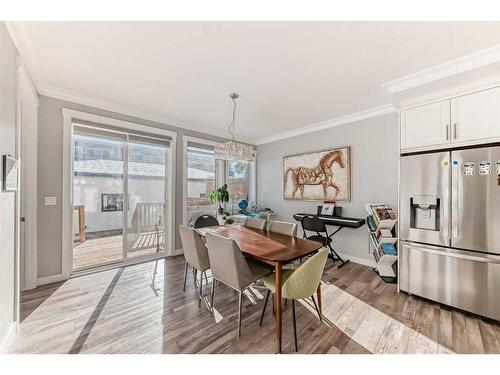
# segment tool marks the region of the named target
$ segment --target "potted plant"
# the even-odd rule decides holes
[[[217,202],[219,206],[218,209],[218,214],[221,215],[224,213],[224,209],[223,205],[225,202],[229,202],[229,193],[227,189],[227,184],[224,184],[223,186],[210,192],[207,196],[211,203],[215,205]]]

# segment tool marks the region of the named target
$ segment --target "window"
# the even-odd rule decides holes
[[[187,198],[186,205],[186,224],[191,226],[199,215],[206,214],[215,215],[215,208],[207,198],[207,194],[215,188],[216,184],[216,164],[213,149],[205,148],[194,146],[188,146],[186,153],[187,179],[186,186],[187,190],[186,194]]]
[[[89,159],[102,159],[103,153],[103,152],[102,148],[98,148],[88,147],[86,149],[86,157]]]
[[[227,161],[215,160],[213,148],[215,143],[185,136],[184,144],[185,166],[184,188],[185,192],[184,205],[184,221],[188,226],[193,225],[196,218],[203,214],[216,215],[216,208],[207,198],[207,194],[227,182],[230,198],[230,202],[224,207],[227,211],[237,214],[239,210],[238,204],[243,198],[249,202],[255,202],[255,182],[254,161],[245,161],[241,160]]]
[[[252,161],[236,160],[226,162],[226,181],[228,188],[230,199],[228,207],[229,211],[236,212],[239,210],[238,203],[243,199],[249,202],[254,200],[253,193],[253,167],[254,163]]]

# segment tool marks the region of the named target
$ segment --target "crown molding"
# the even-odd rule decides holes
[[[210,135],[220,138],[227,139],[227,134],[221,131],[215,129],[203,128],[202,129],[189,125],[177,122],[160,115],[157,115],[134,108],[118,104],[102,99],[96,97],[83,95],[78,93],[47,86],[40,88],[37,90],[40,95],[65,101],[85,106],[116,113],[116,114],[130,116],[139,119],[160,123],[172,127],[186,130],[202,134]]]
[[[385,88],[392,94],[393,94],[445,78],[477,68],[487,65],[495,63],[500,61],[500,44],[492,47],[440,64],[391,81],[383,84],[381,86]]]
[[[22,64],[24,68],[31,80],[35,90],[46,83],[45,76],[39,63],[39,60],[35,54],[31,39],[24,26],[23,22],[5,21],[5,25],[10,36],[21,58]]]
[[[260,145],[284,139],[309,133],[355,122],[396,112],[396,109],[392,104],[376,107],[362,111],[339,117],[334,119],[309,125],[274,135],[257,139],[255,144]]]

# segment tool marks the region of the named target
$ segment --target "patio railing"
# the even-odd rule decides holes
[[[164,226],[163,222],[164,218],[165,202],[140,202],[136,204],[136,206],[132,218],[132,229],[138,234],[145,232],[150,232],[156,230],[156,225]]]

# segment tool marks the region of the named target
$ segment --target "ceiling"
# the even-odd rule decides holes
[[[229,92],[239,92],[236,133],[238,139],[252,143],[274,135],[391,103],[391,95],[381,84],[500,43],[500,22],[414,22],[16,22],[16,29],[20,32],[21,52],[39,92],[103,105],[109,108],[118,108],[175,125],[217,135],[226,135],[230,116]]]

